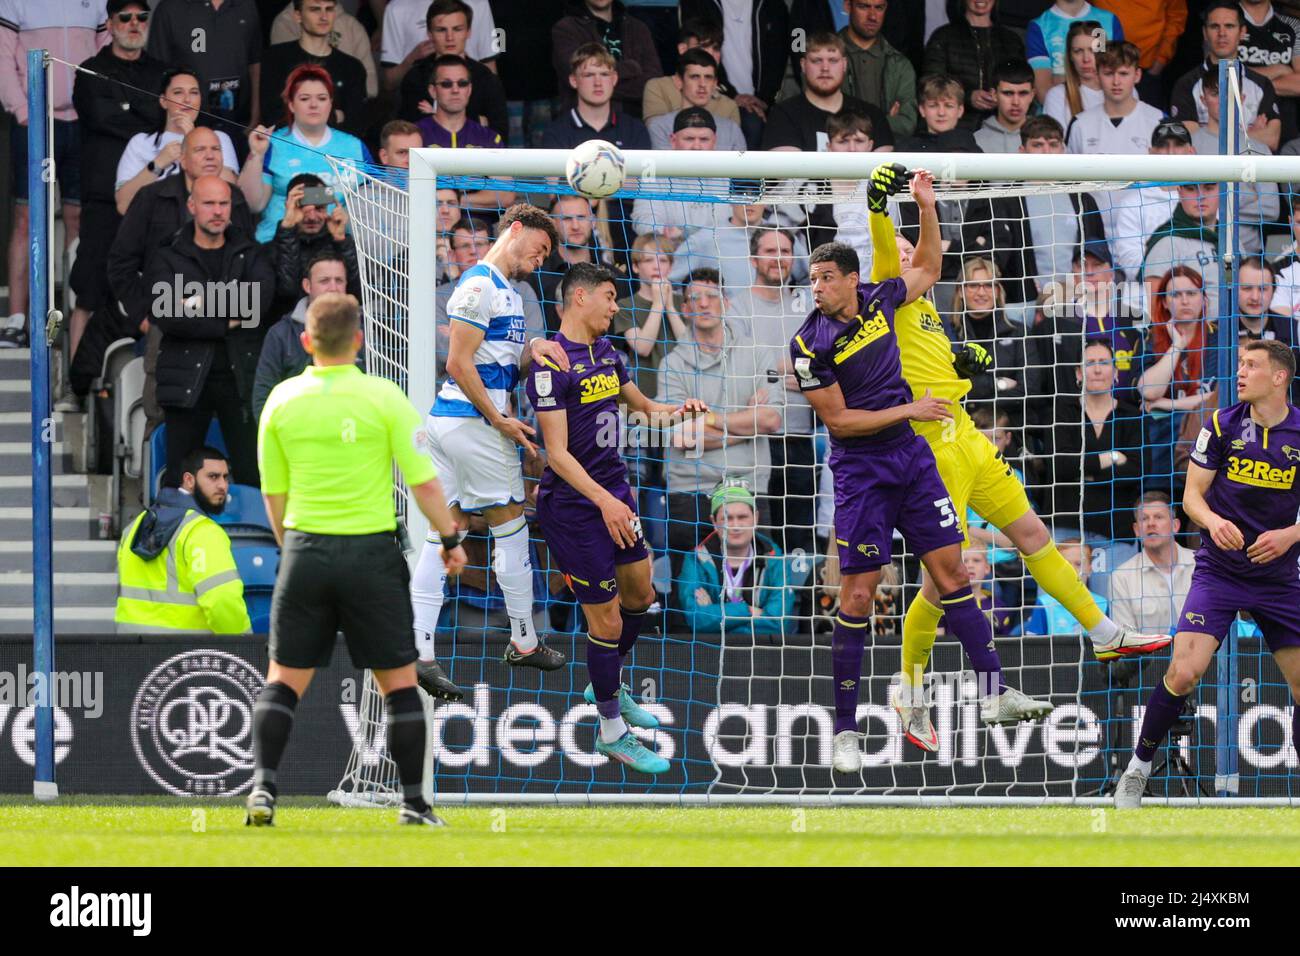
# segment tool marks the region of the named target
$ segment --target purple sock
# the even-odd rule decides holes
[[[835,704],[834,732],[857,731],[858,686],[861,676],[865,644],[870,617],[855,617],[842,612],[836,617],[832,640],[832,656]]]
[[[1187,695],[1178,696],[1169,691],[1162,679],[1153,690],[1146,707],[1135,751],[1136,756],[1142,761],[1151,761],[1156,751],[1167,736],[1172,726],[1182,712]]]
[[[1000,660],[993,642],[992,629],[988,619],[979,608],[971,588],[968,586],[941,597],[941,601],[948,630],[955,635],[962,646],[975,672],[980,696],[1001,692],[1006,686],[1002,683]]]
[[[622,622],[622,628],[618,644],[618,652],[621,657],[626,657],[635,644],[640,634],[645,621],[646,610],[632,611],[620,605],[620,611]]]
[[[620,685],[621,663],[617,644],[601,641],[588,634],[587,655],[587,668],[597,702],[597,709],[601,716],[611,720],[619,715],[619,706],[618,693]]]

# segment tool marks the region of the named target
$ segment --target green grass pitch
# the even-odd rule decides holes
[[[274,830],[245,829],[242,806],[235,801],[84,797],[46,805],[10,798],[0,804],[0,865],[253,866],[300,865],[845,865],[866,866],[933,865],[1068,866],[1293,865],[1300,856],[1300,811],[1266,808],[1147,809],[1126,813],[1082,807],[953,808],[949,809],[619,806],[615,807],[485,806],[440,808],[450,828],[397,828],[392,810],[346,810],[305,798],[282,800]]]

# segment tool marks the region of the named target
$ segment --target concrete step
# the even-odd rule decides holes
[[[101,634],[114,633],[116,629],[113,620],[115,606],[56,606],[54,610],[55,634]],[[0,607],[0,633],[11,634],[30,634],[34,626],[34,614],[30,605],[22,607]]]
[[[115,605],[118,588],[116,572],[55,572],[54,577],[54,590],[53,599],[56,607],[61,606],[106,607]],[[29,572],[12,572],[0,575],[0,607],[32,607],[33,574]]]
[[[30,410],[31,406],[30,384],[26,377],[21,378],[0,378],[0,411],[15,411]],[[6,370],[12,371],[16,370],[15,365]]]
[[[0,443],[20,442],[29,444],[31,439],[30,420],[30,410],[24,410],[15,412],[0,412]],[[65,433],[65,425],[62,414],[56,412],[53,424],[55,441],[63,440]]]
[[[89,507],[54,507],[53,512],[53,537],[68,540],[86,540],[92,536],[91,523],[97,520],[97,516],[92,517]],[[0,539],[11,541],[31,541],[32,527],[32,510],[31,505],[0,507]],[[98,536],[97,523],[93,535]]]
[[[0,475],[30,475],[32,470],[32,453],[30,437],[25,440],[0,442]],[[71,460],[71,450],[62,440],[51,443],[51,474],[75,474]]]
[[[90,490],[87,475],[52,475],[51,488],[54,505],[58,507],[88,507],[90,502]],[[0,507],[13,506],[21,506],[30,507],[32,503],[32,488],[30,475],[0,475]]]
[[[117,540],[57,540],[53,541],[53,558],[55,572],[91,573],[98,572],[115,572]],[[32,544],[28,533],[24,540],[10,541],[0,541],[0,572],[33,572]]]

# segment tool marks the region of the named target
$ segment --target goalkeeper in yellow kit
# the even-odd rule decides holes
[[[1149,653],[1168,646],[1169,635],[1145,635],[1115,623],[1102,612],[1068,561],[1060,554],[1043,522],[1031,507],[1023,486],[992,443],[976,428],[960,402],[971,387],[970,378],[988,369],[992,359],[983,347],[969,344],[955,353],[933,304],[923,297],[897,309],[895,330],[900,350],[903,375],[916,398],[929,394],[950,401],[951,420],[912,423],[914,430],[929,442],[964,532],[968,506],[1012,541],[1039,587],[1058,600],[1085,627],[1098,660],[1107,660]],[[906,611],[903,630],[902,672],[890,702],[900,715],[906,738],[926,751],[938,751],[938,742],[925,701],[922,680],[943,614],[938,589],[924,573],[922,589]],[[905,189],[909,173],[900,164],[884,164],[873,170],[868,190],[869,225],[873,249],[871,282],[900,275],[911,255],[911,243],[897,235],[886,211],[888,197]]]

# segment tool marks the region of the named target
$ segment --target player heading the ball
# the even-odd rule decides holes
[[[638,639],[647,610],[654,601],[651,556],[646,546],[622,455],[619,402],[660,427],[709,411],[703,403],[693,398],[676,407],[650,400],[630,381],[623,359],[604,336],[618,308],[614,274],[590,263],[572,265],[559,284],[562,324],[553,341],[568,357],[564,368],[544,356],[530,370],[525,389],[536,411],[548,459],[538,492],[538,518],[549,550],[582,606],[588,623],[587,664],[590,680],[584,696],[597,707],[600,721],[595,750],[640,772],[654,775],[668,770],[669,762],[643,746],[627,727],[656,728],[659,721],[638,705],[621,678],[621,666]]]
[[[938,280],[942,258],[932,175],[917,170],[910,186],[921,212],[920,239],[911,266],[901,277],[861,284],[857,252],[843,243],[822,244],[810,256],[810,282],[816,307],[789,344],[798,384],[830,433],[835,507],[835,536],[842,568],[841,601],[832,640],[835,710],[833,767],[844,774],[861,768],[861,736],[857,730],[858,685],[872,605],[881,567],[892,560],[892,531],[901,531],[937,586],[949,624],[975,668],[981,701],[981,719],[986,723],[1010,723],[1041,716],[1051,711],[1051,703],[1033,700],[1003,683],[990,623],[977,606],[961,557],[962,529],[928,443],[908,423],[951,419],[950,401],[926,394],[914,402],[902,372],[895,323],[896,309],[916,300]]]
[[[480,513],[487,520],[495,552],[493,569],[504,598],[512,632],[504,659],[510,664],[554,671],[567,663],[564,655],[541,642],[534,628],[532,571],[523,505],[525,497],[518,447],[533,455],[535,429],[509,414],[511,397],[524,367],[543,356],[567,371],[569,361],[562,347],[539,336],[528,343],[521,296],[510,282],[525,279],[538,269],[556,245],[556,231],[549,216],[536,206],[520,203],[510,207],[500,219],[497,239],[480,262],[463,273],[446,306],[451,328],[445,378],[427,420],[429,449],[459,529],[466,528],[465,513]],[[454,701],[464,696],[436,665],[433,638],[444,597],[446,574],[441,555],[443,543],[436,530],[430,531],[411,581],[420,684],[431,696]]]
[[[975,342],[955,349],[933,304],[923,295],[896,310],[895,323],[903,375],[915,401],[930,392],[950,402],[951,420],[916,422],[912,428],[928,442],[968,544],[966,517],[970,508],[1011,540],[1040,589],[1056,598],[1085,628],[1099,661],[1150,653],[1169,645],[1168,634],[1142,634],[1127,625],[1120,626],[1103,613],[1068,561],[1062,556],[1043,521],[1032,508],[1020,480],[991,441],[976,428],[961,404],[975,376],[985,374],[992,360],[988,352]],[[906,738],[928,752],[940,749],[921,681],[944,613],[937,586],[929,574],[924,572],[921,592],[908,606],[903,625],[902,670],[892,692],[891,704],[899,714]],[[896,234],[886,210],[888,197],[906,189],[907,169],[889,162],[874,169],[868,185],[868,217],[873,249],[871,282],[878,283],[910,269],[915,251],[908,239]]]
[[[1215,411],[1206,421],[1191,452],[1183,503],[1185,513],[1203,529],[1190,587],[1182,609],[1168,670],[1149,698],[1133,756],[1115,791],[1116,809],[1140,807],[1151,772],[1155,751],[1164,742],[1239,611],[1250,612],[1290,689],[1294,704],[1300,704],[1300,583],[1296,560],[1300,559],[1300,485],[1295,481],[1300,464],[1300,410],[1288,402],[1288,392],[1296,371],[1294,354],[1278,340],[1255,340],[1241,347],[1237,376],[1238,403]],[[1300,740],[1300,707],[1292,706],[1291,745]]]

